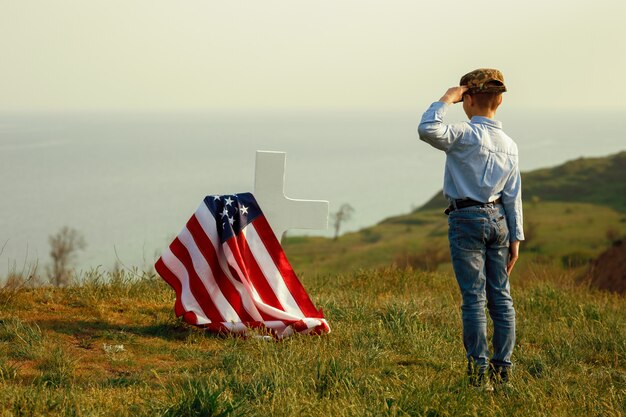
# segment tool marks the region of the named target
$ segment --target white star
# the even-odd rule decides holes
[[[225,223],[224,221],[222,227],[223,225],[223,229],[225,229],[226,225],[226,221]]]
[[[233,225],[235,221],[234,217],[228,217],[228,222],[231,224],[229,225]]]
[[[248,207],[247,207],[243,205],[242,205],[240,209],[242,215],[247,215],[248,213]]]
[[[221,214],[222,217],[227,216],[228,216],[229,212],[228,214],[228,210],[225,206]]]
[[[228,206],[230,206],[233,202],[233,201],[230,197],[229,195],[225,200],[225,204]]]
[[[220,196],[219,195],[215,195],[214,197],[213,195],[214,201],[218,201],[220,200]]]

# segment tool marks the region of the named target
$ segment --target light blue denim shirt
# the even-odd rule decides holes
[[[518,162],[518,149],[514,141],[503,132],[501,122],[486,117],[475,116],[468,122],[445,124],[443,120],[448,108],[448,104],[441,102],[434,102],[424,114],[418,128],[419,138],[440,150],[446,151],[446,158],[443,193],[448,200],[468,198],[485,203],[501,198],[506,214],[511,241],[524,240],[522,203],[521,198],[521,180]]]

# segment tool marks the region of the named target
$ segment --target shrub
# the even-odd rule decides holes
[[[71,276],[70,267],[76,256],[76,253],[80,250],[84,250],[86,246],[85,240],[82,234],[76,230],[65,226],[54,235],[49,236],[50,252],[50,256],[52,259],[52,264],[48,269],[48,275],[50,282],[57,286],[63,286],[69,284],[71,280]]]

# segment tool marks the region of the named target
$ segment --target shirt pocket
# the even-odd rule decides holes
[[[481,184],[483,187],[491,192],[499,192],[503,187],[507,177],[512,168],[512,163],[509,156],[506,153],[500,152],[483,147],[481,151],[485,159],[485,161]]]

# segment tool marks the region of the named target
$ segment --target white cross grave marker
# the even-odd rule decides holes
[[[256,156],[255,174],[254,195],[267,220],[279,241],[281,241],[284,233],[290,229],[328,229],[329,201],[294,199],[286,197],[284,192],[286,157],[286,152],[257,151]]]

